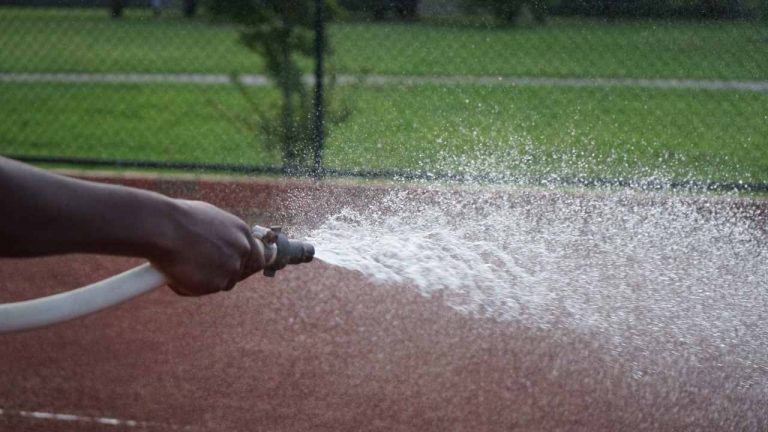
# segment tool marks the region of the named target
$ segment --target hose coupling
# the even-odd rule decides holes
[[[274,277],[277,271],[282,269],[291,263],[292,265],[311,262],[315,252],[312,244],[298,240],[291,240],[283,233],[281,226],[274,226],[267,228],[256,225],[252,228],[252,232],[255,238],[261,241],[264,246],[265,254],[265,266],[263,270],[264,275],[270,277]]]

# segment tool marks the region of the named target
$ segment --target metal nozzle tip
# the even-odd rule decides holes
[[[312,261],[315,253],[315,250],[313,245],[309,243],[305,243],[304,246],[304,255],[305,257],[304,262],[306,263]]]

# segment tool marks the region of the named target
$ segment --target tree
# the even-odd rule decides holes
[[[208,0],[209,11],[216,17],[224,18],[242,25],[240,36],[241,42],[264,59],[267,73],[281,91],[278,119],[262,116],[261,128],[269,142],[278,142],[282,148],[284,168],[290,173],[304,173],[312,163],[312,120],[315,113],[310,89],[303,79],[303,74],[296,60],[297,57],[312,58],[314,53],[314,20],[315,2],[311,0]],[[331,0],[325,0],[327,10],[332,11],[337,8]],[[323,44],[326,53],[328,44]]]

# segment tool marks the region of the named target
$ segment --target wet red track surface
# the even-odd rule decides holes
[[[279,274],[275,279],[256,276],[240,284],[234,291],[196,299],[178,297],[164,288],[113,309],[86,318],[36,331],[0,336],[0,430],[172,430],[179,429],[221,431],[382,430],[765,430],[768,426],[764,405],[750,391],[730,392],[727,403],[712,394],[731,385],[728,372],[706,364],[685,373],[632,378],[630,365],[609,359],[602,344],[574,330],[538,328],[465,316],[445,305],[440,298],[424,298],[408,287],[374,285],[360,275],[315,262]],[[0,260],[0,301],[20,300],[80,286],[135,266],[140,260],[112,257],[70,256],[27,260]],[[283,186],[268,182],[251,185],[250,206],[267,210],[260,216],[215,190],[229,185],[190,187],[179,183],[168,189],[148,181],[143,185],[177,195],[201,197],[234,210],[254,223],[281,214],[272,194]],[[38,418],[30,412],[72,414],[80,417]],[[117,425],[99,423],[96,418],[118,419]],[[233,190],[242,198],[242,184]],[[124,420],[144,422],[134,426]]]

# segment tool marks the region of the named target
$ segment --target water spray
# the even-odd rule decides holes
[[[33,329],[66,321],[87,315],[119,304],[159,287],[166,285],[167,279],[162,273],[150,264],[146,263],[133,269],[93,284],[73,290],[45,297],[12,303],[0,304],[0,333],[5,333]],[[287,266],[310,262],[314,256],[314,247],[310,243],[289,239],[282,231],[280,227],[267,228],[254,225],[252,232],[257,246],[263,249],[265,259],[264,276],[274,277],[277,271],[282,270]]]

